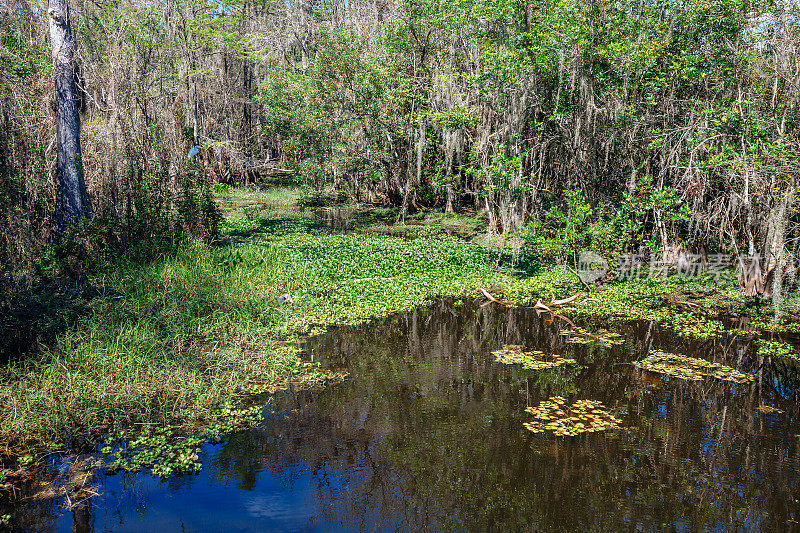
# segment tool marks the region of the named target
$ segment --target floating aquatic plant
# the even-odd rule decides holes
[[[676,332],[679,336],[690,339],[706,340],[721,337],[725,332],[725,328],[723,323],[717,320],[712,320],[689,313],[676,313],[665,318],[664,325]]]
[[[542,402],[536,407],[529,407],[525,410],[534,416],[536,420],[524,424],[525,428],[535,433],[551,432],[557,436],[575,436],[582,433],[602,431],[621,428],[621,421],[607,411],[601,402],[593,400],[579,400],[568,406],[564,397],[556,396]]]
[[[777,414],[784,413],[784,411],[775,407],[766,405],[762,405],[758,407],[755,409],[763,413],[768,414],[776,413]]]
[[[644,359],[633,364],[637,367],[646,370],[671,376],[686,380],[699,381],[706,377],[711,377],[725,381],[737,383],[746,383],[755,380],[755,375],[740,372],[730,367],[721,364],[679,354],[668,353],[657,350],[652,352]]]
[[[567,364],[576,364],[576,360],[556,354],[545,355],[544,352],[537,350],[526,351],[523,346],[517,345],[506,345],[502,349],[492,352],[498,362],[506,364],[521,364],[524,368],[532,370],[538,370],[556,367]]]
[[[766,356],[789,359],[800,361],[800,356],[791,344],[761,339],[757,339],[755,343],[759,346],[758,351],[758,356]]]
[[[566,330],[559,333],[568,337],[565,342],[576,344],[595,344],[607,347],[615,345],[623,344],[624,340],[620,334],[615,333],[602,329],[595,332],[590,332],[580,327],[576,327],[572,330]]]

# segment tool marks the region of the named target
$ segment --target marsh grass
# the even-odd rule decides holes
[[[502,294],[536,296],[536,283],[552,292],[554,284],[572,288],[568,273],[552,268],[526,280],[513,276],[513,259],[503,248],[472,244],[452,236],[412,239],[376,233],[344,234],[331,231],[297,206],[301,192],[296,186],[268,191],[222,190],[225,237],[217,242],[186,240],[174,252],[144,264],[133,257],[118,260],[101,274],[82,280],[80,289],[46,288],[35,299],[38,303],[33,311],[23,312],[25,300],[6,316],[16,316],[15,326],[31,328],[30,342],[0,371],[0,443],[10,455],[40,454],[61,443],[76,449],[88,449],[121,428],[158,426],[180,428],[191,435],[218,426],[225,406],[244,404],[258,392],[278,388],[288,380],[324,380],[324,374],[303,364],[292,343],[300,335],[317,332],[330,325],[358,323],[421,305],[439,296],[475,297],[482,286]],[[296,297],[294,305],[278,305],[275,297],[286,292]]]
[[[224,252],[193,241],[173,258],[148,265],[120,265],[117,275],[105,277],[106,286],[85,304],[89,308],[58,335],[55,341],[42,347],[41,353],[5,367],[0,384],[0,438],[4,443],[20,445],[62,441],[66,437],[80,438],[90,442],[113,426],[143,422],[195,426],[210,422],[219,405],[241,397],[257,384],[285,379],[300,365],[299,357],[273,333],[279,317],[272,298],[243,285],[222,266]],[[272,279],[280,279],[280,268],[265,268]]]
[[[293,185],[264,190],[220,188],[216,193],[223,208],[223,238],[213,243],[190,239],[159,259],[143,262],[133,256],[113,262],[103,273],[70,286],[58,284],[14,300],[1,314],[6,329],[29,330],[19,338],[11,361],[0,372],[0,446],[11,456],[40,456],[59,444],[86,449],[123,430],[136,443],[135,428],[159,426],[172,435],[218,435],[226,414],[245,406],[262,392],[278,389],[289,380],[326,381],[325,372],[302,363],[293,343],[299,336],[317,333],[332,325],[360,323],[429,303],[436,297],[480,298],[479,289],[486,289],[509,303],[530,305],[540,298],[565,297],[582,288],[573,274],[561,267],[523,269],[509,248],[477,238],[470,242],[458,231],[486,233],[479,216],[422,213],[400,225],[391,222],[392,212],[365,214],[352,231],[340,232],[317,219],[312,209],[300,205],[304,192]],[[583,301],[562,311],[573,316],[626,317],[664,319],[670,312],[663,294],[682,293],[699,288],[684,281],[660,280],[623,283],[594,291],[594,302]],[[278,305],[275,297],[286,292],[296,297],[292,305]],[[400,229],[416,225],[416,233]]]

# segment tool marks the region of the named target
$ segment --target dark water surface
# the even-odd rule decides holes
[[[613,329],[624,335],[625,344],[612,347],[566,344],[558,331],[570,327],[565,320],[540,318],[532,310],[445,303],[360,327],[339,328],[306,343],[307,357],[349,370],[349,381],[325,390],[284,393],[271,401],[262,427],[235,435],[223,444],[204,447],[203,472],[159,482],[146,473],[100,476],[97,480],[98,497],[80,511],[64,513],[56,507],[19,509],[33,529],[63,531],[166,531],[497,530],[609,531],[788,530],[800,527],[800,481],[797,372],[793,368],[757,359],[748,340],[734,337],[699,344],[687,342],[648,323],[623,324]],[[601,401],[622,419],[625,430],[563,438],[528,432],[522,424],[532,418],[523,409],[555,395]],[[640,371],[625,363],[644,357],[653,348],[718,361],[758,375],[754,384],[738,385],[716,381],[686,382]],[[574,357],[580,365],[541,371],[529,371],[496,363],[490,352],[510,343]],[[765,415],[755,409],[765,403],[786,412]]]

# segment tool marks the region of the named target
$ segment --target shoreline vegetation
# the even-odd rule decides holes
[[[286,387],[317,387],[347,379],[344,371],[304,362],[297,342],[337,325],[360,324],[445,299],[542,310],[586,342],[614,343],[589,331],[637,319],[704,349],[716,341],[743,341],[759,362],[785,361],[793,370],[800,350],[800,5],[746,0],[580,2],[394,0],[354,2],[269,2],[198,0],[107,2],[49,0],[47,9],[25,0],[0,4],[0,479],[0,528],[9,523],[1,508],[42,472],[69,461],[76,471],[147,469],[161,477],[200,469],[199,445],[255,423],[272,393]],[[61,474],[49,494],[80,502],[77,486]],[[659,367],[679,361],[674,357],[652,362]]]
[[[761,353],[797,357],[791,346],[773,339],[775,333],[798,334],[800,325],[788,319],[775,323],[771,318],[772,307],[742,296],[734,275],[720,279],[672,277],[596,283],[589,294],[571,270],[557,265],[533,266],[525,263],[525,249],[509,239],[486,239],[486,219],[476,215],[423,212],[396,224],[391,209],[326,203],[296,187],[283,186],[260,189],[217,186],[214,194],[223,214],[221,237],[213,241],[188,240],[173,253],[149,262],[121,261],[101,274],[15,295],[2,310],[7,362],[0,373],[0,444],[3,455],[1,473],[7,496],[37,467],[42,468],[56,455],[101,451],[107,460],[86,463],[86,468],[148,469],[163,477],[200,468],[196,446],[257,421],[267,395],[288,386],[319,386],[346,378],[342,373],[303,362],[295,346],[300,337],[317,334],[331,326],[360,323],[431,303],[434,298],[484,299],[483,290],[512,306],[525,306],[582,292],[583,296],[554,311],[571,320],[652,320],[686,338],[702,341],[721,336],[737,327],[732,315],[750,325],[740,333],[763,339]],[[276,297],[290,293],[295,302],[281,306]]]

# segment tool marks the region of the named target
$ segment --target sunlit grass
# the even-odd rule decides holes
[[[54,306],[42,305],[43,322],[50,320],[54,335],[22,360],[6,366],[0,379],[0,443],[19,448],[66,441],[93,443],[115,429],[142,424],[182,427],[193,432],[213,423],[221,408],[296,375],[301,363],[290,343],[299,334],[318,331],[330,325],[356,323],[423,305],[438,296],[477,297],[479,287],[510,295],[536,295],[559,286],[574,288],[568,273],[554,268],[523,280],[513,274],[513,258],[502,248],[470,244],[452,236],[410,239],[374,233],[342,234],[330,231],[298,208],[299,188],[286,187],[268,190],[231,189],[216,191],[232,207],[225,227],[230,237],[214,244],[187,240],[174,255],[146,264],[122,260],[112,269],[91,281],[74,314],[58,323]],[[294,305],[279,305],[275,299],[286,292],[296,297]],[[463,222],[464,217],[443,214],[441,219]],[[418,222],[439,217],[418,216]]]
[[[77,306],[62,306],[70,313],[62,313],[57,300],[45,294],[37,312],[53,334],[30,348],[28,357],[7,366],[0,377],[0,443],[17,448],[78,439],[92,444],[115,428],[147,424],[180,427],[192,432],[214,423],[222,409],[294,376],[302,366],[291,344],[299,335],[316,333],[331,325],[360,323],[429,303],[438,297],[482,298],[481,288],[511,304],[532,305],[538,299],[562,298],[584,289],[570,270],[556,265],[532,269],[516,262],[513,246],[483,239],[467,240],[452,227],[484,235],[481,217],[428,212],[415,215],[402,224],[392,222],[393,211],[364,212],[352,231],[338,231],[315,218],[313,210],[298,205],[303,193],[298,187],[283,186],[265,190],[221,188],[215,192],[227,213],[224,238],[218,242],[187,241],[176,254],[147,264],[125,260],[93,280]],[[562,310],[571,316],[645,318],[664,320],[674,314],[667,297],[700,290],[704,280],[669,280],[637,280],[598,287],[589,298]],[[741,304],[728,283],[720,294],[707,296],[719,305]],[[292,305],[279,305],[275,299],[284,292],[296,297]],[[417,227],[390,235],[386,228]],[[695,331],[682,321],[680,330]]]

